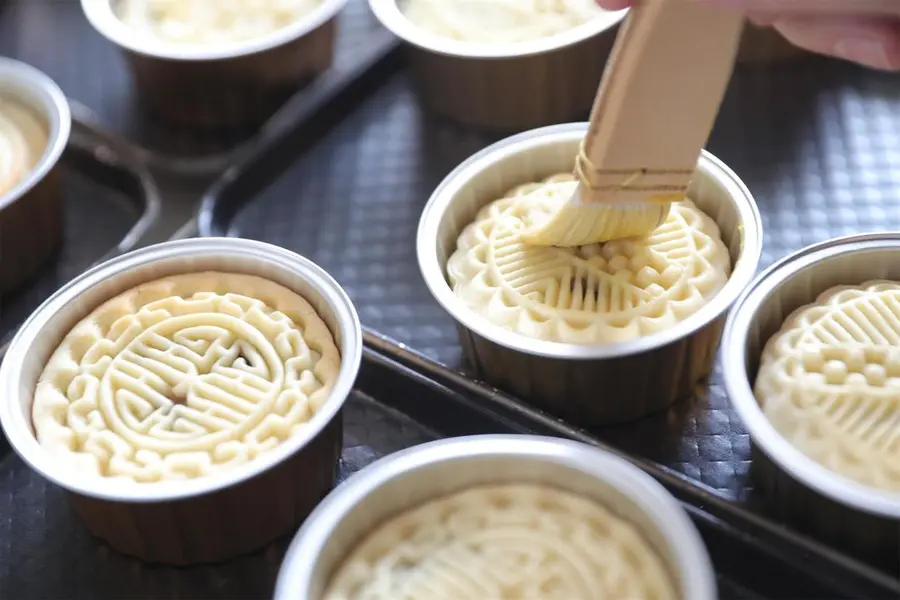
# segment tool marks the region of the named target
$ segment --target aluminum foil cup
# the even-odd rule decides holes
[[[43,120],[48,132],[48,144],[41,158],[28,175],[6,194],[0,194],[0,295],[14,290],[37,272],[52,255],[59,243],[62,231],[62,220],[57,165],[68,142],[71,128],[71,119],[69,105],[62,91],[47,75],[28,65],[11,59],[0,57],[0,98],[8,98],[30,109]]]
[[[555,414],[581,425],[599,425],[632,420],[667,407],[676,399],[688,396],[711,369],[727,309],[754,277],[760,256],[762,239],[761,219],[749,190],[729,168],[707,152],[702,155],[689,193],[696,205],[717,222],[732,258],[733,272],[725,287],[701,310],[668,330],[631,341],[602,345],[580,345],[536,340],[491,324],[457,299],[447,281],[446,262],[456,249],[458,236],[483,206],[499,198],[516,185],[536,181],[556,173],[571,171],[579,146],[588,128],[585,122],[544,128],[516,135],[475,154],[454,170],[437,188],[424,209],[418,229],[417,246],[419,265],[426,283],[434,297],[458,323],[462,347],[477,376]]]
[[[569,121],[582,116],[590,110],[618,28],[627,11],[616,11],[582,26],[559,35],[524,43],[498,45],[461,42],[436,36],[413,25],[402,13],[403,0],[369,0],[372,10],[381,23],[406,43],[415,85],[424,103],[432,112],[466,125],[497,131],[516,131]]]
[[[677,585],[680,597],[686,600],[714,600],[717,596],[715,580],[709,557],[699,535],[687,515],[673,497],[653,479],[622,459],[584,444],[552,438],[512,435],[488,435],[446,439],[406,449],[371,464],[338,488],[316,509],[294,539],[284,559],[275,589],[274,600],[320,600],[336,570],[363,537],[385,521],[419,505],[479,485],[529,483],[551,486],[596,501],[636,526],[663,561]]]
[[[347,295],[327,273],[304,258],[281,248],[248,240],[209,238],[163,243],[118,257],[94,268],[67,284],[36,310],[12,340],[0,370],[0,424],[14,451],[38,473],[67,490],[74,507],[90,531],[118,550],[150,562],[189,564],[220,561],[261,547],[277,537],[295,529],[333,485],[342,445],[341,409],[354,384],[361,361],[362,335],[357,314]],[[343,359],[331,398],[309,422],[308,427],[250,463],[196,479],[145,484],[81,476],[55,462],[36,441],[31,420],[31,407],[36,383],[51,353],[74,325],[104,301],[139,284],[165,276],[209,270],[258,275],[291,289],[309,301],[330,329]]]
[[[778,262],[762,274],[736,303],[723,332],[722,368],[726,389],[732,405],[749,432],[754,451],[753,470],[772,500],[773,507],[779,514],[840,545],[883,559],[894,557],[890,567],[900,576],[900,494],[878,491],[846,479],[807,457],[782,437],[768,421],[756,400],[752,389],[765,343],[781,328],[786,317],[799,307],[814,302],[821,293],[836,285],[856,285],[875,279],[900,280],[900,233],[862,235],[840,238],[811,246]]]
[[[747,21],[744,29],[737,55],[737,63],[750,64],[764,64],[780,62],[799,58],[808,54],[803,50],[792,44],[771,27],[759,27]]]
[[[337,15],[348,0],[323,0],[319,8],[294,24],[262,37],[247,41],[200,48],[153,40],[137,35],[118,18],[114,10],[115,0],[80,0],[87,18],[98,32],[118,46],[129,61],[137,87],[138,97],[152,110],[167,120],[202,128],[224,128],[258,124],[268,117],[301,85],[327,70],[332,64]]]

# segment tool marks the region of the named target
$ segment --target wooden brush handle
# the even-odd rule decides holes
[[[633,7],[618,36],[595,101],[585,142],[585,155],[598,171],[646,168],[650,171],[693,170],[701,151],[707,142],[731,75],[742,30],[743,19],[739,13],[708,8],[692,0],[644,0]],[[611,174],[610,185],[617,175]]]

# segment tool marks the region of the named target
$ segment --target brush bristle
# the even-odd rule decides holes
[[[562,204],[560,208],[549,220],[522,233],[522,240],[533,245],[570,247],[603,242],[619,239],[645,236],[664,223],[669,213],[670,205],[646,202],[623,204],[585,203],[573,201]]]

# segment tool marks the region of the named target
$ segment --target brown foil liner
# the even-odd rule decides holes
[[[805,486],[784,471],[756,446],[752,444],[752,475],[767,495],[770,507],[780,519],[796,524],[803,530],[811,532],[828,540],[837,548],[848,548],[872,562],[887,569],[892,576],[900,579],[900,521],[856,510],[827,498]]]
[[[0,296],[13,291],[34,276],[52,256],[60,243],[63,228],[58,178],[58,166],[54,166],[41,181],[15,201],[0,209]]]
[[[118,551],[152,563],[187,565],[218,562],[259,549],[288,532],[296,529],[334,485],[342,447],[342,423],[339,415],[305,447],[275,467],[239,484],[197,497],[158,503],[127,503],[110,501],[69,493],[70,502],[89,530]],[[264,509],[260,509],[260,498],[267,498]]]
[[[294,531],[334,485],[342,447],[341,407],[351,390],[359,368],[363,339],[355,309],[339,285],[317,266],[284,249],[250,240],[206,238],[168,242],[115,257],[73,280],[37,310],[12,341],[0,369],[0,387],[8,400],[0,406],[0,418],[10,444],[36,471],[67,490],[74,509],[90,531],[116,550],[149,562],[184,565],[222,561],[260,548],[278,537]],[[155,493],[152,483],[124,487],[127,494],[104,478],[87,478],[61,466],[35,440],[31,410],[34,388],[48,358],[68,331],[97,306],[136,285],[173,275],[211,270],[256,275],[285,286],[307,300],[329,328],[341,353],[341,365],[331,396],[321,410],[322,416],[308,437],[275,463],[260,458],[225,473],[219,479],[200,477],[190,481],[191,489],[183,494],[175,484],[162,494]]]
[[[202,128],[223,128],[256,125],[265,120],[298,88],[330,68],[333,58],[337,18],[333,17],[306,35],[273,48],[252,54],[212,60],[172,60],[122,49],[132,69],[140,100],[163,119]]]
[[[604,425],[631,421],[667,408],[678,399],[692,396],[697,385],[711,372],[724,321],[724,315],[691,336],[643,354],[600,360],[580,361],[534,356],[503,347],[462,326],[458,327],[462,347],[478,377],[511,392],[560,417],[585,425]]]
[[[687,327],[659,345],[633,347],[642,340],[625,343],[599,357],[591,355],[604,346],[573,346],[571,351],[541,351],[538,341],[515,334],[500,344],[484,327],[488,322],[472,313],[450,290],[446,277],[446,262],[456,249],[459,236],[481,208],[516,186],[570,170],[585,129],[578,123],[520,134],[472,158],[443,182],[425,209],[419,231],[418,247],[423,273],[431,290],[448,296],[438,298],[457,320],[460,341],[466,358],[480,379],[518,396],[533,405],[582,426],[598,426],[634,420],[666,408],[678,399],[689,397],[712,369],[724,322],[729,297],[735,297],[755,274],[761,242],[761,225],[750,193],[715,159],[704,153],[688,193],[698,207],[717,223],[734,266],[730,282],[695,316],[707,318],[694,328]]]
[[[796,59],[808,55],[808,53],[789,42],[775,30],[769,27],[759,27],[748,21],[745,25],[738,51],[737,60],[739,64],[761,64],[778,62]]]
[[[618,28],[613,27],[583,41],[544,53],[507,58],[482,58],[446,55],[411,46],[407,50],[416,88],[427,108],[439,115],[465,125],[487,130],[510,132],[578,120],[590,110]]]
[[[739,378],[744,378],[752,390],[759,365],[759,358],[766,343],[781,327],[788,315],[802,306],[812,303],[824,291],[837,285],[855,285],[877,279],[900,281],[900,248],[878,248],[880,233],[830,241],[799,252],[785,259],[776,273],[786,273],[786,278],[760,302],[741,300],[734,310],[735,314],[751,311],[753,319],[745,337],[731,339],[731,330],[726,335],[728,343],[745,345],[747,365],[740,364],[725,357],[723,372],[730,389]],[[900,578],[900,519],[874,514],[824,496],[811,488],[772,459],[751,432],[753,459],[751,473],[759,482],[773,510],[784,520],[797,523],[799,527],[888,569],[894,575]],[[813,252],[815,248],[826,248],[830,255],[800,270],[797,260]],[[858,252],[838,254],[857,240],[873,240],[873,247]],[[900,240],[897,234],[887,234],[886,239]],[[773,276],[771,271],[758,281],[765,281]],[[729,389],[732,402],[736,401],[736,393]],[[757,402],[751,393],[746,398],[751,402]]]

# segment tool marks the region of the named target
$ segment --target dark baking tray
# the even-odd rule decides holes
[[[258,239],[290,248],[316,261],[338,279],[353,298],[364,325],[440,363],[432,370],[445,376],[465,371],[454,323],[427,291],[418,270],[413,244],[420,211],[438,182],[463,159],[497,139],[433,119],[419,107],[400,56],[394,51],[364,77],[349,83],[339,102],[333,102],[270,139],[264,150],[236,165],[206,194],[198,220],[201,235],[225,235]],[[740,67],[736,73],[709,146],[744,178],[757,198],[764,221],[765,235],[763,265],[807,244],[844,233],[900,227],[900,88],[893,77],[825,59],[811,58],[764,68]],[[632,424],[595,431],[592,435],[635,457],[653,464],[735,509],[747,522],[762,519],[773,531],[780,526],[768,517],[750,479],[750,442],[745,428],[729,406],[718,371],[692,399],[677,403],[671,410]],[[897,557],[861,557],[897,576]],[[496,393],[491,388],[469,380],[470,389],[485,399]]]
[[[31,471],[16,455],[10,454],[0,460],[0,554],[0,590],[4,597],[22,599],[182,599],[190,600],[221,599],[255,600],[269,598],[289,536],[260,552],[221,565],[183,569],[148,566],[112,551],[88,535],[68,506],[64,492]],[[370,340],[357,384],[344,410],[345,441],[339,476],[342,480],[375,460],[401,449],[442,437],[493,432],[538,433],[566,436],[565,430],[537,415],[500,401],[489,405],[427,378],[392,358],[390,345],[379,351],[376,340]],[[717,573],[722,600],[895,598],[897,593],[888,586],[858,578],[858,574],[838,563],[824,564],[808,560],[794,548],[732,528],[732,524],[690,504],[686,505],[710,550]]]
[[[24,61],[44,71],[57,82],[67,95],[83,104],[96,114],[104,126],[132,140],[147,151],[145,159],[174,170],[186,171],[214,171],[226,163],[232,150],[251,138],[257,131],[249,129],[215,133],[203,133],[169,125],[154,118],[141,107],[126,63],[117,48],[95,31],[84,16],[79,0],[6,0],[0,3],[0,54]],[[339,18],[334,65],[328,73],[297,93],[294,100],[301,103],[317,99],[348,71],[352,71],[392,40],[370,12],[365,0],[350,0]]]

